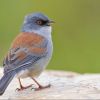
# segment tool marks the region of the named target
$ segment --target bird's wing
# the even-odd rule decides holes
[[[6,73],[10,71],[15,70],[16,72],[20,70],[26,69],[35,63],[40,59],[46,56],[47,54],[47,46],[48,42],[47,39],[46,39],[42,36],[38,35],[34,33],[22,33],[13,41],[13,45],[12,43],[11,48],[8,53],[4,60],[3,67],[4,65],[4,73]]]

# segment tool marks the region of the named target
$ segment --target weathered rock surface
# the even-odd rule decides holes
[[[18,99],[22,100],[21,99],[25,100],[26,99],[57,99],[100,99],[100,74],[79,74],[71,72],[59,71],[54,71],[50,70],[52,71],[47,71],[43,72],[39,78],[37,79],[42,85],[51,84],[51,86],[50,88],[39,91],[34,91],[34,89],[32,89],[32,87],[20,92],[16,91],[16,87],[17,89],[19,86],[18,81],[15,77],[9,86],[4,94],[5,95],[0,96],[0,99],[9,99],[11,100]],[[23,80],[22,81],[23,85],[26,85],[31,84],[34,82],[30,79],[25,79]],[[2,76],[2,70],[1,68],[0,77]],[[34,83],[33,87],[37,86]]]

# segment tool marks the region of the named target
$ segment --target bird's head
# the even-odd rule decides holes
[[[51,20],[45,15],[41,13],[34,13],[30,14],[26,16],[25,17],[22,29],[22,32],[35,32],[43,34],[41,33],[45,34],[44,33],[48,34],[49,31],[51,34],[51,23],[53,23],[53,21]]]

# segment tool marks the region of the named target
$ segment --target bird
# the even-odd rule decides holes
[[[54,23],[54,21],[50,19],[49,18],[49,17],[44,14],[40,12],[35,12],[37,13],[32,13],[25,16],[21,29],[19,33],[12,42],[8,51],[5,57],[4,58],[3,63],[4,73],[1,79],[0,80],[0,95],[2,95],[5,91],[14,77],[16,76],[17,77],[19,82],[20,88],[16,89],[19,91],[26,89],[32,86],[32,84],[26,87],[22,85],[21,80],[22,78],[26,78],[28,77],[32,79],[38,86],[39,87],[34,89],[37,90],[39,90],[50,87],[51,85],[49,84],[45,86],[43,86],[37,82],[36,77],[38,77],[43,71],[49,63],[52,57],[53,51],[52,33],[52,25],[50,24]]]

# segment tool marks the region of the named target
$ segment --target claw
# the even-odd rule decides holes
[[[52,87],[51,86],[51,84],[46,85],[48,86],[40,86],[37,88],[33,88],[36,90],[34,91],[38,91],[44,89]]]
[[[22,86],[21,88],[18,88],[15,90],[20,91],[24,90],[30,87],[32,87],[33,84],[30,85],[25,87]]]

